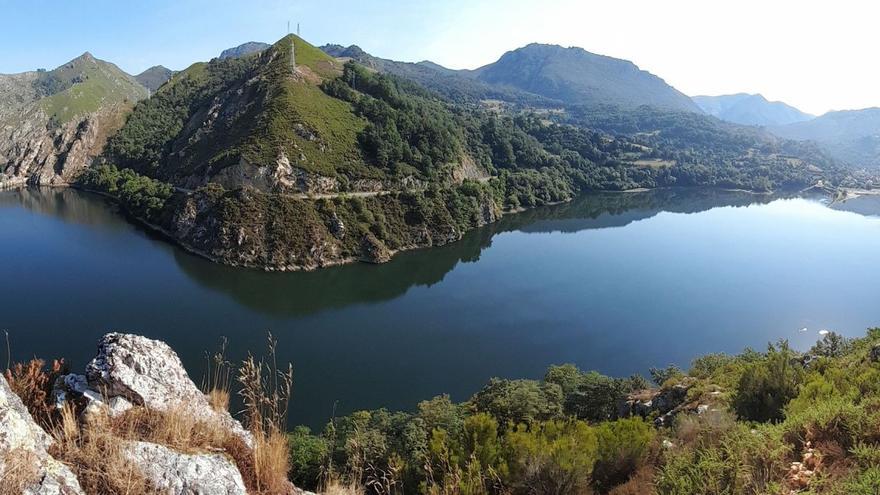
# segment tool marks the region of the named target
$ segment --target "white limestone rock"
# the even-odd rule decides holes
[[[165,342],[131,334],[109,333],[100,339],[97,356],[86,366],[86,377],[91,388],[104,391],[108,397],[122,397],[133,404],[161,411],[166,411],[175,408],[182,408],[199,420],[207,422],[217,421],[244,441],[249,447],[253,447],[253,437],[227,412],[215,411],[210,405],[207,398],[189,377],[178,356]]]
[[[241,475],[236,466],[229,458],[221,454],[185,454],[160,445],[144,442],[133,442],[124,452],[153,486],[169,495],[248,495]]]
[[[33,475],[33,480],[22,492],[28,495],[82,495],[83,491],[74,475],[67,466],[51,457],[48,452],[53,440],[33,419],[20,399],[10,388],[4,377],[0,374],[0,481],[4,478],[7,468],[12,468],[12,463],[16,461],[26,462]]]

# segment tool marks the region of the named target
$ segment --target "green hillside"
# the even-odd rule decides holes
[[[44,96],[40,101],[40,105],[49,116],[60,123],[65,123],[77,117],[119,104],[133,105],[136,101],[148,97],[148,91],[136,81],[112,64],[98,60],[87,53],[50,72],[41,73],[36,83]]]

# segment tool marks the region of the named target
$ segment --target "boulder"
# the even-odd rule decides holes
[[[6,477],[8,473],[14,471],[27,473],[21,485],[22,493],[30,495],[79,495],[83,492],[76,478],[69,468],[49,455],[48,450],[53,440],[33,419],[20,399],[10,388],[4,377],[0,376],[0,477],[4,484],[12,482]]]
[[[228,412],[214,410],[203,393],[189,377],[178,356],[165,342],[131,334],[111,333],[103,336],[98,345],[98,355],[86,366],[86,375],[89,386],[94,389],[103,391],[110,402],[116,397],[121,397],[132,404],[160,411],[182,408],[198,420],[208,422],[218,422],[244,441],[249,447],[253,447],[253,437]],[[122,402],[121,408],[128,407]]]
[[[123,451],[153,486],[170,495],[247,495],[246,488],[236,465],[228,458],[221,454],[189,454],[178,452],[160,445],[144,442],[133,442]]]

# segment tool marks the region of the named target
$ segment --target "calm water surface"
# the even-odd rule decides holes
[[[271,274],[216,265],[191,255],[126,222],[104,199],[71,190],[25,190],[0,192],[0,329],[9,329],[13,359],[65,356],[79,370],[94,355],[97,338],[111,329],[135,332],[170,342],[198,382],[203,372],[205,351],[214,349],[223,335],[229,338],[232,359],[241,359],[247,350],[262,351],[267,329],[279,337],[279,359],[295,363],[295,391],[291,422],[322,426],[336,406],[337,415],[364,408],[410,409],[419,401],[445,392],[462,401],[493,376],[539,378],[549,364],[570,362],[618,377],[671,363],[686,366],[693,357],[708,352],[735,352],[786,337],[801,349],[810,346],[821,328],[860,336],[866,327],[880,325],[880,217],[880,206],[867,200],[841,212],[815,199],[782,199],[735,193],[671,190],[648,193],[586,196],[572,203],[510,216],[447,247],[404,253],[383,266],[358,264],[307,273]]]

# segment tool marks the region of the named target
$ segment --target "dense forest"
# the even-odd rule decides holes
[[[846,339],[834,333],[827,334],[807,353],[796,352],[783,340],[761,352],[748,349],[738,355],[712,354],[697,358],[687,372],[671,367],[650,370],[654,388],[641,375],[619,379],[565,365],[550,367],[542,380],[493,379],[465,403],[455,403],[446,395],[418,403],[413,412],[363,411],[333,420],[317,435],[302,426],[290,433],[292,477],[302,487],[323,485],[358,487],[369,493],[488,494],[582,494],[591,493],[684,495],[691,494],[875,494],[880,492],[880,408],[880,329],[873,329],[862,339]]]

